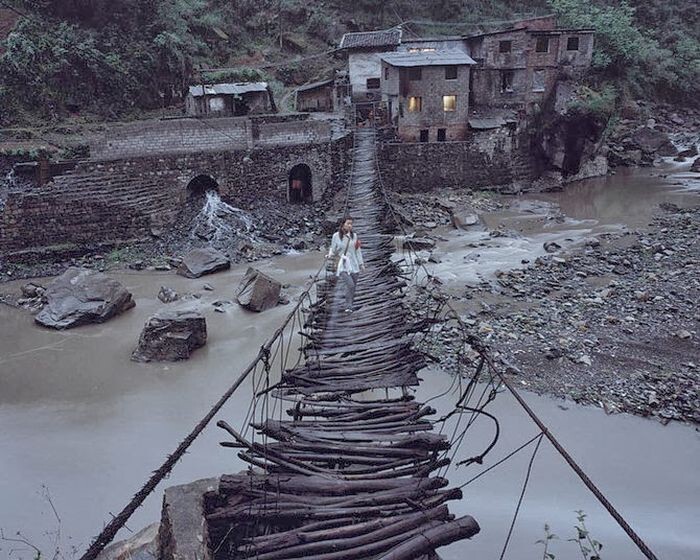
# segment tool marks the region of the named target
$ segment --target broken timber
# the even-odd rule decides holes
[[[250,442],[223,421],[217,423],[233,438],[221,445],[239,449],[239,457],[253,467],[245,474],[222,476],[218,491],[206,495],[205,508],[211,555],[216,559],[253,558],[260,560],[305,559],[334,560],[435,558],[436,548],[477,534],[480,527],[470,515],[455,520],[445,503],[462,497],[460,489],[449,489],[447,481],[433,473],[450,463],[443,453],[451,446],[446,436],[432,432],[433,424],[428,418],[436,412],[407,396],[391,399],[363,393],[371,389],[403,388],[418,385],[417,373],[425,364],[425,358],[410,346],[411,323],[402,302],[404,284],[390,260],[395,247],[385,228],[387,207],[376,180],[374,130],[361,129],[356,132],[348,207],[361,240],[367,270],[360,275],[355,301],[359,309],[350,315],[342,312],[341,286],[326,285],[326,297],[310,307],[306,323],[313,330],[304,343],[305,363],[285,372],[279,385],[266,397],[278,400],[277,406],[292,405],[287,411],[292,420],[270,420],[250,425],[262,437]]]

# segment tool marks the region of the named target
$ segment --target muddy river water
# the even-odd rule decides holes
[[[231,304],[223,314],[213,312],[212,301],[230,299],[245,266],[201,280],[190,280],[165,272],[113,273],[135,296],[137,307],[108,323],[59,333],[34,327],[30,314],[0,305],[0,526],[7,536],[17,531],[50,554],[60,525],[60,547],[69,559],[72,547],[80,550],[122,506],[231,383],[291,308],[282,306],[261,314],[250,314]],[[601,410],[525,393],[525,398],[661,558],[688,559],[700,557],[700,434],[692,426],[665,425],[626,415],[606,416]],[[661,201],[696,205],[698,180],[685,173],[686,166],[671,166],[660,172],[638,172],[582,182],[559,193],[522,196],[508,210],[483,216],[487,225],[501,224],[521,235],[491,238],[486,231],[451,233],[440,247],[444,261],[435,269],[445,280],[464,283],[488,278],[494,270],[514,267],[543,253],[542,242],[553,239],[565,246],[606,231],[642,228]],[[573,535],[577,509],[585,510],[592,535],[604,544],[603,557],[621,560],[641,558],[640,554],[546,441],[540,448],[507,557],[515,560],[540,558],[544,522],[561,538],[551,548],[558,558],[576,558],[577,546],[565,540]],[[442,549],[444,559],[498,558],[514,510],[530,455],[526,451],[464,488],[464,500],[451,506],[453,512],[473,514],[483,531],[471,541]],[[145,320],[162,305],[155,297],[161,285],[202,296],[171,304],[201,309],[208,319],[209,343],[184,364],[137,364],[128,360]],[[200,436],[163,486],[240,470],[243,466],[232,450],[219,447],[220,430],[212,426]],[[492,406],[501,423],[502,437],[484,465],[450,469],[447,475],[455,486],[463,483],[537,433],[510,396],[501,395]],[[289,285],[292,301],[321,262],[320,252],[274,258],[258,266]],[[218,415],[236,426],[244,419],[252,389],[248,382]],[[448,389],[452,378],[442,371],[424,371],[418,399],[427,399]],[[128,526],[134,531],[159,519],[162,486],[133,517]],[[459,451],[458,459],[476,455],[490,436],[490,425],[476,423],[472,434]],[[32,551],[21,545],[0,542],[0,558],[32,558]],[[440,411],[448,411],[458,395],[450,393],[433,402]],[[558,204],[566,218],[563,222],[547,218],[547,204]],[[204,282],[213,285],[214,291],[203,291]],[[19,289],[19,282],[2,288]]]

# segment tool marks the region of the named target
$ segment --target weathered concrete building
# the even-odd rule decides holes
[[[406,141],[435,141],[462,140],[466,137],[469,99],[470,66],[476,64],[466,53],[457,51],[419,50],[381,54],[382,66],[382,97],[387,104],[392,123],[396,127],[399,138]]]
[[[558,80],[577,76],[591,64],[593,45],[593,31],[588,29],[558,29],[554,17],[522,21],[511,29],[472,36],[465,39],[472,57],[477,64],[472,73],[470,92],[472,106],[503,107],[521,108],[528,113],[545,100]]]
[[[347,33],[342,37],[339,47],[347,52],[348,58],[348,73],[352,98],[356,101],[377,101],[381,99],[381,63],[380,54],[395,50],[401,44],[402,32],[401,28],[397,27],[392,29],[368,32]]]
[[[276,111],[272,93],[266,82],[248,82],[244,83],[228,83],[205,85],[206,84],[190,86],[186,101],[186,112],[187,116],[208,117],[221,117],[268,113]]]

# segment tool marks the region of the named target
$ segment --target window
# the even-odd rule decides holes
[[[421,129],[420,132],[420,142],[428,142],[429,140],[429,130],[427,129]]]
[[[443,103],[443,112],[452,112],[456,111],[456,95],[447,95],[442,97]]]
[[[445,79],[448,80],[454,80],[458,78],[458,67],[456,66],[446,66],[445,69]]]
[[[408,112],[422,112],[422,97],[413,96],[408,98]]]
[[[545,53],[549,52],[549,37],[537,37],[536,42],[536,52],[541,53]]]
[[[573,37],[569,37],[567,40],[567,51],[578,51],[579,49],[579,37],[575,36]]]
[[[545,92],[545,79],[546,77],[544,69],[538,69],[533,71],[532,82],[532,92]]]
[[[366,81],[366,86],[368,90],[379,89],[380,89],[380,78],[368,78]]]
[[[387,80],[389,79],[389,69],[390,68],[386,67],[384,69],[384,79]]]
[[[422,68],[418,67],[412,67],[408,69],[408,77],[410,81],[420,81],[422,78]]]
[[[499,52],[502,53],[510,53],[512,49],[512,41],[510,40],[503,40],[499,42]]]
[[[514,91],[513,86],[514,70],[502,70],[500,73],[501,81],[501,85],[500,89],[501,93],[509,93]]]
[[[427,52],[435,52],[437,48],[431,47],[419,47],[421,48],[415,47],[413,47],[408,49],[409,54],[410,53]]]
[[[443,128],[439,128],[437,131],[437,141],[440,142],[445,142],[446,140],[446,130],[448,129]]]

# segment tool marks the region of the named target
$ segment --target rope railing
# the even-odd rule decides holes
[[[451,441],[457,442],[453,451],[454,458],[467,431],[473,423],[475,416],[485,414],[484,407],[492,401],[501,386],[505,387],[541,432],[528,443],[538,440],[538,447],[542,437],[546,437],[555,449],[585,485],[644,555],[648,560],[657,560],[657,556],[634,530],[585,472],[522,397],[491,357],[489,349],[463,320],[441,291],[439,285],[432,281],[433,276],[424,264],[420,262],[410,244],[403,247],[403,252],[410,254],[403,261],[408,274],[418,288],[426,290],[425,301],[437,302],[436,306],[426,314],[431,322],[454,323],[458,328],[460,335],[460,350],[457,361],[457,376],[461,379],[463,374],[459,371],[461,362],[462,351],[465,346],[471,349],[476,355],[481,364],[485,362],[488,375],[488,384],[492,386],[491,392],[485,403],[481,397],[475,407],[465,407],[461,402],[471,398],[470,390],[478,379],[481,372],[474,374],[467,388],[460,396],[456,409],[468,410],[472,411],[472,417],[456,441],[456,430]],[[401,219],[394,209],[383,181],[378,158],[375,150],[375,158],[378,181],[382,194],[395,222],[406,238],[408,233]],[[481,463],[484,457],[494,446],[495,439],[483,454],[465,461]],[[467,360],[468,364],[473,366],[473,361]],[[419,282],[419,272],[423,273]]]

